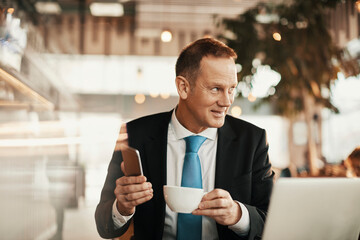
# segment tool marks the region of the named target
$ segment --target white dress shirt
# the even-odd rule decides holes
[[[177,119],[174,111],[169,125],[168,132],[167,157],[167,185],[181,186],[182,170],[186,148],[186,146],[184,138],[195,134],[191,132],[181,125]],[[217,132],[217,128],[209,128],[198,134],[207,138],[201,146],[198,153],[201,164],[203,190],[207,192],[214,190],[215,178],[216,156],[217,142],[218,135]],[[177,223],[177,213],[172,212],[166,205],[165,222],[163,240],[171,240],[176,239]],[[238,202],[242,210],[242,216],[238,223],[228,227],[239,235],[247,235],[250,228],[250,223],[249,212],[243,204]],[[213,219],[203,216],[202,221],[202,240],[214,240],[218,239],[216,223]],[[119,228],[125,224],[132,216],[123,216],[117,211],[115,199],[112,212],[115,228]]]

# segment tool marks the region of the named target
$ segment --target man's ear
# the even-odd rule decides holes
[[[185,99],[187,98],[190,91],[190,84],[186,78],[182,76],[177,76],[175,82],[176,80],[176,85],[179,96],[181,99]]]

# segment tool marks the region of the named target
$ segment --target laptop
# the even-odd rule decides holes
[[[263,240],[358,240],[360,229],[360,179],[351,178],[280,178],[275,184],[272,193],[267,217],[263,234]]]

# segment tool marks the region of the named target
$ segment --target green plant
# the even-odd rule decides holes
[[[224,19],[223,23],[227,33],[221,36],[238,54],[237,62],[243,67],[238,76],[239,81],[245,82],[250,91],[257,67],[252,64],[255,58],[263,65],[268,65],[281,75],[281,81],[275,86],[276,92],[261,99],[258,103],[269,102],[274,103],[276,113],[293,120],[302,115],[308,127],[307,136],[308,136],[307,147],[310,171],[313,176],[319,174],[315,163],[318,156],[314,140],[314,131],[312,121],[321,115],[321,108],[328,108],[337,113],[339,109],[331,103],[331,94],[322,94],[331,92],[331,86],[337,78],[337,74],[341,72],[346,76],[353,76],[359,74],[359,66],[356,60],[351,58],[347,51],[336,46],[329,31],[326,19],[329,8],[335,7],[339,1],[335,0],[321,1],[299,0],[301,1],[293,1],[289,4],[260,3],[255,7],[246,11],[235,19]]]

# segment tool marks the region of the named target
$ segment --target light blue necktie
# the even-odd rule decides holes
[[[181,186],[186,187],[198,188],[202,188],[202,183],[201,166],[199,157],[197,153],[200,147],[207,138],[200,136],[191,136],[184,138],[186,142],[186,150],[183,167],[182,176]],[[178,213],[177,234],[177,240],[201,240],[202,232],[202,216],[197,216],[190,214]]]

